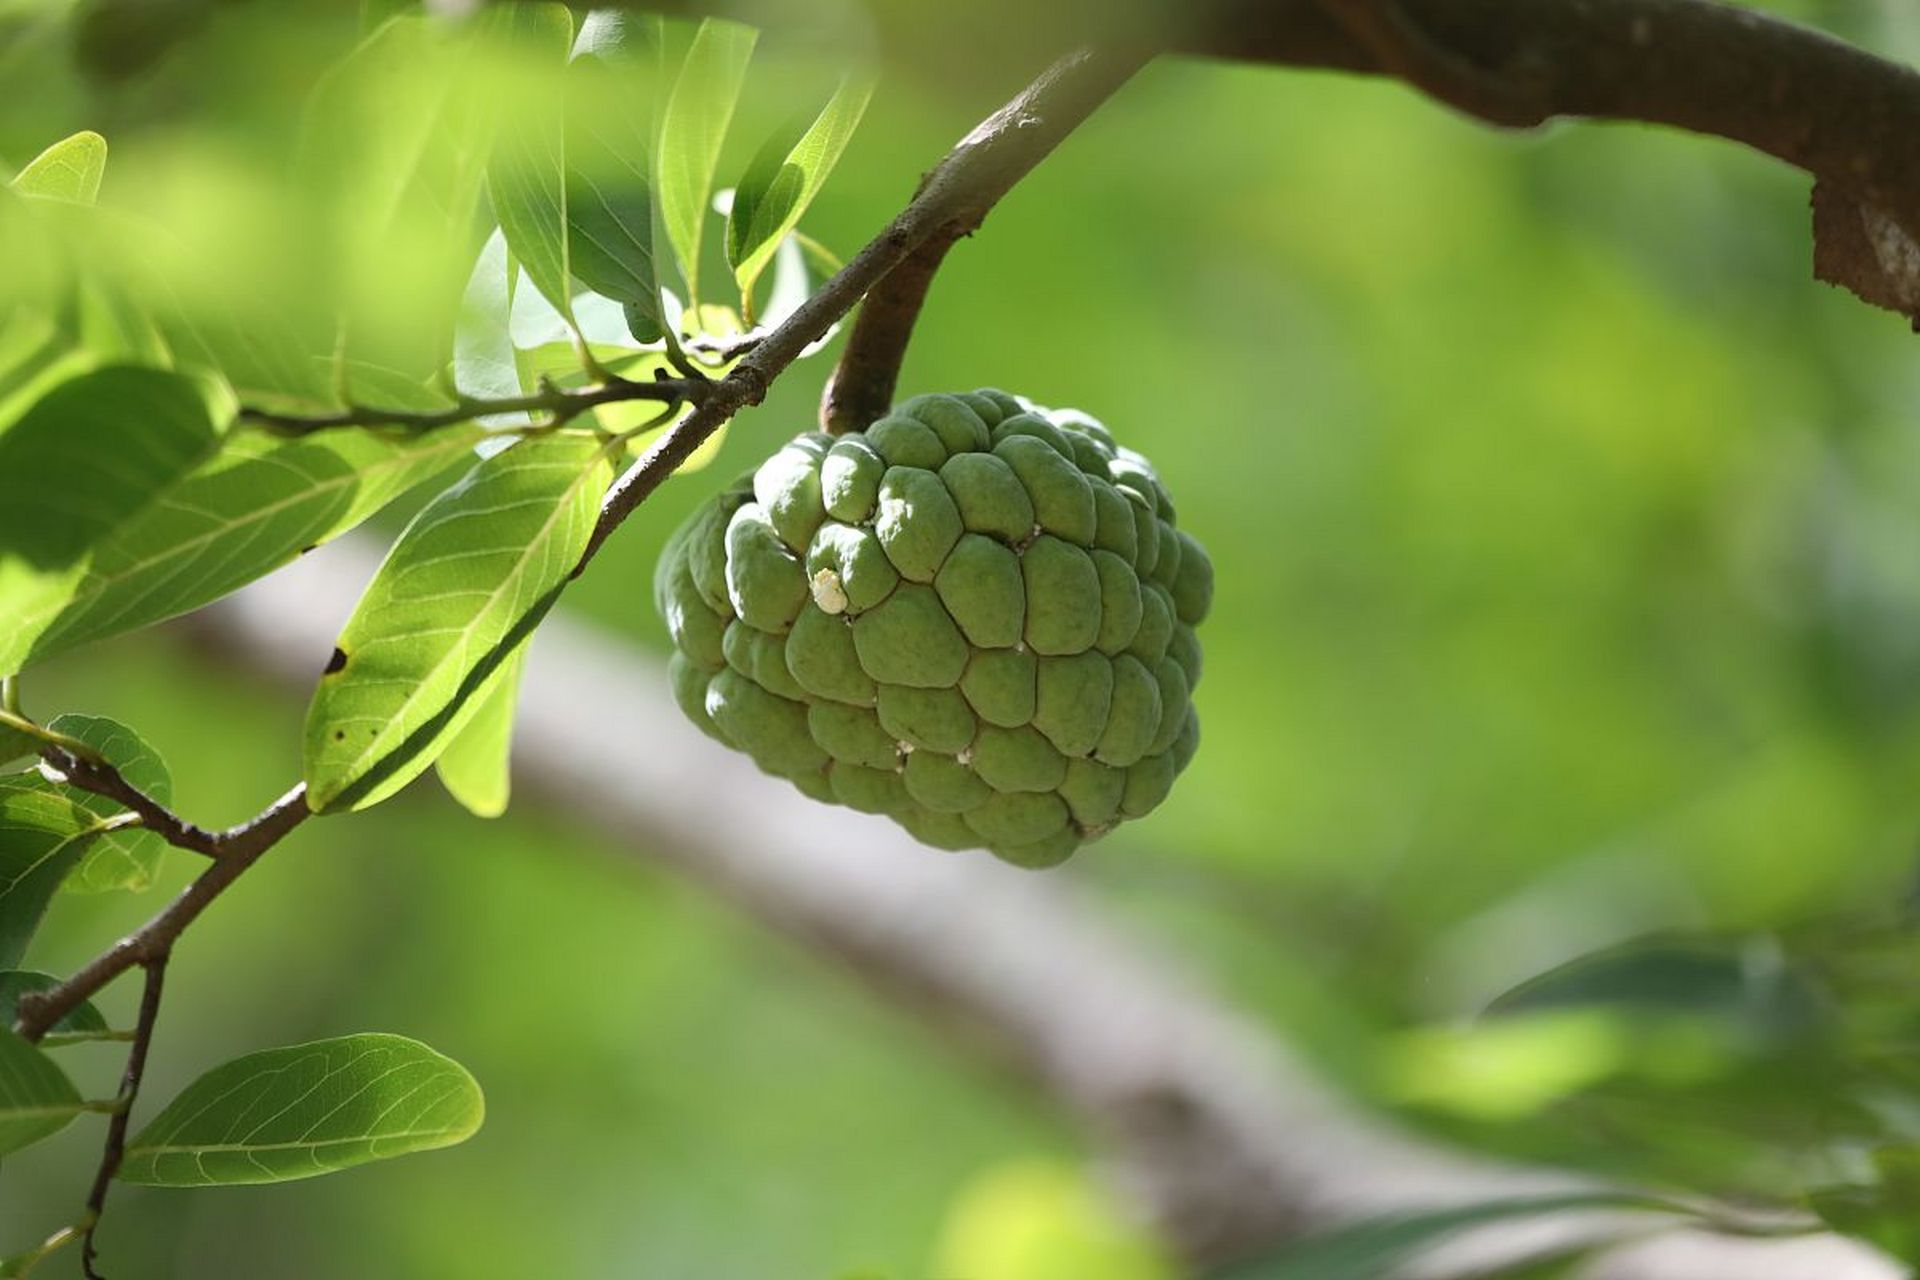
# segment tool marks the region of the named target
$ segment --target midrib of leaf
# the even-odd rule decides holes
[[[355,780],[334,799],[342,799],[366,779],[368,758],[391,754],[397,744],[391,744],[393,726],[403,723],[429,688],[469,642],[478,626],[509,591],[517,589],[536,552],[544,553],[555,528],[569,516],[571,503],[581,487],[597,475],[608,454],[602,449],[570,482],[548,516],[512,563],[512,567],[486,595],[484,603],[472,612],[466,625],[450,629],[459,637],[417,682],[390,719],[388,728],[374,738],[351,762],[343,772]],[[501,648],[516,639],[512,627],[502,641]]]

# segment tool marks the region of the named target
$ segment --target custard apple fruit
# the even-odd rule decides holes
[[[915,397],[859,435],[803,434],[693,514],[668,543],[656,572],[655,599],[677,647],[670,666],[676,701],[700,728],[816,798],[890,816],[925,843],[947,849],[983,847],[1020,866],[1051,866],[1122,820],[1141,817],[1160,804],[1199,742],[1191,693],[1202,671],[1195,629],[1210,607],[1213,568],[1199,543],[1176,526],[1174,505],[1148,462],[1083,413],[1047,410],[992,389]]]

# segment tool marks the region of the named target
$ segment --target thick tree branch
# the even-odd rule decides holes
[[[1382,8],[1484,82],[1503,83],[1532,102],[1537,118],[1575,117],[1661,124],[1741,142],[1810,173],[1860,202],[1881,207],[1913,233],[1920,226],[1920,73],[1807,27],[1716,0],[1276,0],[1201,0],[1168,35],[1184,51],[1252,61],[1378,74],[1403,74],[1386,47],[1326,11]]]

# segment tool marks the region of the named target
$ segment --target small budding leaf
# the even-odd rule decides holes
[[[837,163],[862,117],[873,92],[873,80],[865,77],[848,77],[809,125],[802,116],[771,137],[751,162],[736,188],[727,223],[727,255],[749,313],[754,287],[782,240],[791,233]]]
[[[418,1041],[395,1035],[364,1033],[249,1054],[214,1069],[193,1082],[129,1143],[117,1176],[123,1181],[160,1186],[187,1187],[271,1183],[307,1178],[373,1161],[458,1144],[478,1130],[485,1112],[480,1086],[462,1066]]]
[[[661,219],[687,285],[689,305],[696,302],[702,234],[720,149],[730,123],[757,36],[752,28],[728,21],[706,19],[700,25],[664,109],[658,154],[658,196]]]
[[[587,543],[611,472],[603,447],[589,438],[549,436],[526,440],[485,459],[420,513],[401,535],[337,641],[338,657],[320,681],[306,721],[305,768],[309,804],[315,811],[366,807],[390,795],[429,766],[464,724],[463,711],[556,601]]]
[[[0,1156],[23,1148],[56,1133],[86,1108],[73,1083],[52,1059],[12,1030],[10,1025],[0,1025]]]
[[[95,201],[103,177],[108,148],[105,138],[93,131],[81,131],[57,142],[35,157],[12,181],[13,189],[23,194],[55,198],[90,204]]]

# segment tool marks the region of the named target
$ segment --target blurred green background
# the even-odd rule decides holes
[[[1387,84],[1172,61],[1149,69],[952,254],[915,341],[903,391],[1000,386],[1093,413],[1154,460],[1220,573],[1198,698],[1205,745],[1169,803],[1058,872],[1086,883],[1319,1061],[1343,1088],[1384,1105],[1434,1101],[1402,1086],[1435,1033],[1517,983],[1581,953],[1657,930],[1763,932],[1885,905],[1908,892],[1920,828],[1920,388],[1905,326],[1809,280],[1805,179],[1731,146],[1641,128],[1560,126],[1523,139],[1492,135]],[[698,892],[533,805],[483,824],[424,783],[370,815],[311,825],[195,929],[174,965],[148,1089],[159,1099],[212,1063],[259,1046],[371,1028],[415,1034],[467,1063],[488,1090],[488,1125],[464,1148],[300,1185],[214,1192],[116,1191],[105,1247],[125,1277],[515,1275],[1146,1280],[1168,1273],[1099,1185],[1086,1140],[1019,1082],[986,1069],[819,958],[762,935]],[[73,129],[99,128],[116,148],[102,200],[141,199],[180,136],[263,168],[314,76],[355,38],[351,5],[226,4],[153,65],[111,77],[78,72],[61,12],[0,5],[0,155],[14,166]],[[298,774],[299,703],[206,662],[183,630],[160,630],[63,659],[27,681],[32,709],[97,711],[132,723],[172,761],[181,811],[211,824],[245,817]],[[916,176],[1029,69],[999,65],[939,86],[890,75],[808,227],[842,253],[859,246],[909,194]],[[674,481],[635,517],[567,600],[575,612],[663,651],[646,584],[661,538],[710,489],[810,423],[827,359],[801,364],[731,430],[715,469]],[[0,1254],[66,1219],[91,1173],[98,1130],[86,1124],[0,1168]],[[1581,1144],[1535,1107],[1476,1117],[1471,1065],[1457,1088],[1415,1071],[1458,1137],[1581,1158]],[[29,963],[58,972],[152,909],[154,900],[64,898]],[[1785,6],[1897,56],[1920,48],[1913,22],[1861,3]],[[723,172],[735,172],[785,110],[780,50],[746,99]],[[114,1053],[72,1051],[106,1086]]]

